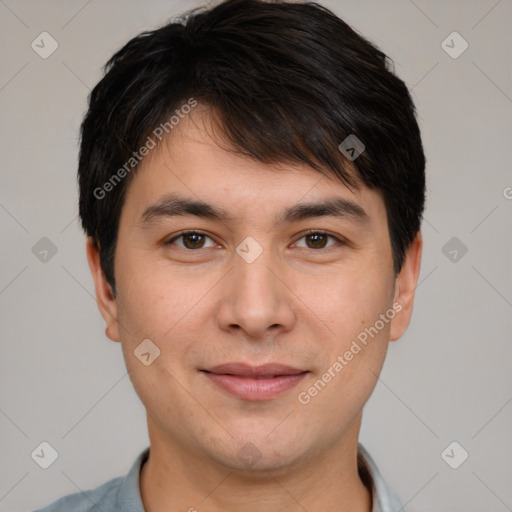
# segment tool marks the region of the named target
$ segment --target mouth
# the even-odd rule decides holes
[[[295,386],[310,372],[289,366],[273,363],[260,366],[252,366],[241,363],[228,363],[205,370],[201,370],[209,380],[224,391],[240,399],[254,401],[269,400],[278,396]]]

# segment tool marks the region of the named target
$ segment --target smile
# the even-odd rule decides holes
[[[305,376],[308,372],[288,366],[277,364],[270,364],[257,367],[253,367],[240,363],[229,363],[206,370],[202,370],[206,377],[218,387],[236,397],[244,400],[259,401],[268,400],[276,397],[288,390],[296,386]]]

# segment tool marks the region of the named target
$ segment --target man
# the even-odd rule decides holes
[[[147,412],[150,447],[140,454],[127,476],[114,479],[91,491],[65,496],[43,511],[163,512],[167,511],[252,512],[287,511],[386,512],[402,510],[399,500],[383,479],[373,459],[358,441],[363,409],[375,386],[390,342],[401,337],[409,324],[420,267],[422,244],[420,229],[425,197],[425,161],[414,106],[404,83],[388,69],[386,56],[325,8],[315,4],[240,0],[228,0],[209,10],[192,12],[180,21],[134,38],[108,61],[105,76],[92,91],[82,129],[79,171],[81,221],[87,236],[87,255],[108,337],[120,342],[131,381]]]

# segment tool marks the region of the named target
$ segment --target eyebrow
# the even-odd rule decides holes
[[[235,219],[221,208],[199,200],[192,200],[172,194],[161,197],[155,204],[147,207],[142,214],[138,223],[142,227],[148,226],[165,218],[170,218],[180,216],[191,216],[224,222],[231,222]],[[367,226],[371,224],[370,216],[360,205],[351,200],[338,197],[332,197],[319,202],[299,203],[290,207],[275,219],[275,223],[290,223],[308,219],[328,216],[338,218],[345,218],[354,223]]]

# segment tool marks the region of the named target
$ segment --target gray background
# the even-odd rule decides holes
[[[510,0],[454,1],[328,1],[323,2],[393,58],[397,72],[411,88],[419,113],[428,164],[428,202],[423,230],[425,249],[413,320],[404,338],[392,344],[378,386],[365,409],[361,439],[403,501],[406,511],[512,511],[512,375],[511,368],[512,294],[512,199],[511,151],[512,121],[511,35],[512,7]],[[102,64],[127,40],[143,30],[151,29],[200,2],[182,1],[0,1],[0,45],[1,171],[0,220],[2,232],[0,279],[1,329],[0,385],[0,511],[24,511],[46,504],[62,495],[94,487],[125,472],[148,442],[144,410],[128,379],[119,345],[106,338],[85,256],[85,239],[78,225],[76,176],[78,128],[90,89],[100,78]],[[44,440],[60,453],[54,464],[44,471],[32,460],[31,453]],[[42,31],[48,31],[60,46],[48,59],[42,59],[30,46]],[[470,454],[458,470],[449,467],[440,454],[454,440]],[[470,44],[456,60],[447,54],[440,43],[455,30]],[[58,251],[44,263],[31,250],[42,237],[50,238]],[[460,40],[448,41],[453,51],[461,49]],[[444,246],[455,236],[460,247]],[[457,447],[450,460],[457,460],[461,452]],[[462,257],[461,243],[469,249]]]

